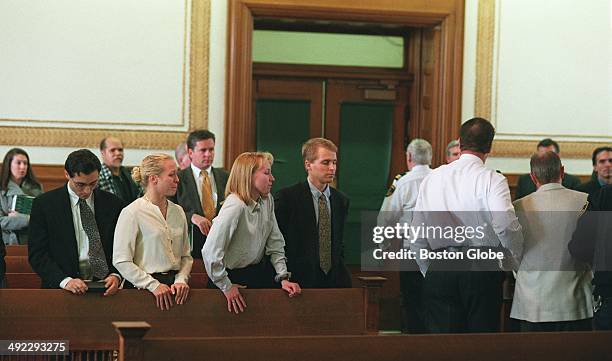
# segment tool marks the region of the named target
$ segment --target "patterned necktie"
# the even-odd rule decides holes
[[[331,270],[331,227],[330,216],[328,211],[327,202],[325,195],[321,194],[318,201],[319,219],[318,232],[319,230],[319,244],[320,266],[326,275]]]
[[[78,203],[80,212],[82,226],[89,239],[89,250],[88,252],[89,260],[94,278],[102,280],[108,275],[109,271],[107,264],[104,250],[102,246],[101,240],[94,214],[84,199],[79,199]]]
[[[212,192],[212,188],[209,176],[207,171],[203,170],[202,169],[201,174],[203,178],[202,187],[202,208],[204,213],[204,217],[205,217],[211,221],[216,215],[216,209],[214,203]]]

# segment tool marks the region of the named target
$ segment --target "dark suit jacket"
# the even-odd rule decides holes
[[[587,211],[579,220],[576,229],[568,246],[569,251],[573,257],[579,260],[593,265],[594,273],[594,278],[592,283],[595,285],[594,293],[606,297],[612,297],[612,184],[599,188],[599,190],[589,194],[588,200],[589,204]]]
[[[531,179],[530,174],[524,174],[519,177],[516,191],[515,200],[522,198],[536,191],[537,190],[536,186]],[[574,190],[577,190],[581,182],[579,177],[566,173],[563,178],[562,185],[566,188]]]
[[[303,287],[308,288],[322,287],[319,283],[320,267],[318,229],[312,195],[307,181],[279,190],[275,198],[275,213],[279,227],[285,239],[285,249],[288,269],[292,274],[292,279]],[[349,200],[344,194],[330,187],[331,192],[330,197],[332,228],[332,266],[329,276],[336,288],[351,287],[351,276],[344,263],[343,238],[343,230],[348,212]]]
[[[131,171],[125,167],[121,166],[120,169],[120,176],[127,185],[128,194],[126,194],[126,199],[123,200],[128,204],[139,198],[142,192],[140,187],[135,182],[131,176]]]
[[[602,187],[600,183],[599,182],[597,177],[594,177],[596,178],[592,179],[588,182],[579,185],[576,190],[589,194],[589,195],[593,195],[599,191]]]
[[[29,261],[33,269],[41,278],[43,288],[58,288],[61,281],[67,277],[80,278],[78,248],[67,185],[43,194],[34,200],[31,213],[29,227],[29,242],[28,247]],[[115,228],[120,212],[126,204],[123,200],[110,193],[96,189],[94,193],[94,208],[95,216],[110,273],[120,274],[112,265],[113,243]]]
[[[189,167],[178,172],[178,176],[180,181],[178,186],[176,196],[171,200],[181,206],[185,212],[191,235],[193,242],[192,257],[201,259],[202,255],[201,251],[207,237],[201,233],[198,227],[192,225],[191,218],[193,214],[204,215],[193,174],[192,168]],[[221,168],[214,168],[213,166],[212,171],[217,191],[217,213],[218,213],[224,200],[226,184],[229,176],[228,172]]]

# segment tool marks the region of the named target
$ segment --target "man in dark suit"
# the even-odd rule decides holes
[[[589,205],[587,211],[580,219],[577,227],[568,246],[571,255],[576,259],[590,264],[594,271],[594,278],[592,282],[594,286],[593,293],[598,304],[595,308],[594,319],[594,325],[596,330],[612,330],[612,185],[605,185],[589,195],[588,200]]]
[[[106,295],[111,295],[117,292],[121,279],[117,270],[112,266],[113,240],[116,222],[125,203],[113,194],[97,189],[98,180],[101,163],[93,153],[85,149],[71,152],[65,163],[65,175],[68,181],[66,185],[41,195],[34,200],[30,217],[29,232],[29,261],[33,269],[41,278],[43,288],[61,288],[72,293],[81,295],[86,293],[89,287],[86,281],[98,281],[104,285]]]
[[[536,186],[531,178],[530,174],[524,174],[519,177],[517,184],[517,188],[515,198],[517,200],[526,196],[536,191]],[[541,155],[549,151],[554,152],[559,155],[560,151],[558,143],[550,138],[547,138],[540,141],[537,146],[537,153]],[[565,188],[575,190],[578,188],[581,182],[579,177],[566,173],[565,173],[562,180],[562,184]]]
[[[225,189],[229,174],[225,169],[212,167],[215,151],[215,135],[207,130],[197,130],[189,134],[187,141],[188,154],[192,165],[178,172],[178,176],[180,181],[173,201],[178,204],[184,209],[190,229],[190,234],[192,242],[192,258],[202,258],[202,249],[213,220],[219,210],[224,199]]]
[[[351,287],[351,276],[344,263],[343,246],[343,231],[349,207],[349,200],[345,195],[330,186],[335,176],[337,160],[337,148],[332,141],[321,138],[314,138],[307,141],[301,149],[308,180],[280,190],[275,198],[275,213],[279,227],[285,239],[285,251],[288,269],[292,274],[292,279],[304,288],[336,288]]]
[[[594,150],[592,156],[592,163],[595,176],[589,181],[580,185],[576,190],[592,195],[598,192],[603,186],[612,184],[612,147],[606,146],[602,147],[599,147]]]

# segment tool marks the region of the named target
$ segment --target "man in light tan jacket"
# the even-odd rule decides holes
[[[524,232],[524,253],[516,278],[514,297],[510,317],[520,320],[522,331],[569,331],[590,330],[593,315],[591,289],[592,272],[587,266],[573,259],[568,250],[568,244],[576,227],[577,221],[587,207],[587,194],[567,189],[561,185],[564,169],[557,154],[552,151],[541,154],[534,154],[531,158],[531,177],[537,187],[537,191],[514,202],[515,208]]]

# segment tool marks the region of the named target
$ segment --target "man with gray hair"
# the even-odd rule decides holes
[[[187,143],[185,142],[181,142],[183,143],[178,144],[175,150],[175,158],[180,170],[182,170],[190,167],[191,163],[191,158],[190,160],[188,150]]]
[[[396,222],[410,224],[412,220],[412,212],[415,206],[421,182],[431,171],[430,166],[432,158],[432,148],[429,142],[423,139],[413,139],[406,149],[406,163],[409,171],[402,174],[397,175],[388,191],[381,207],[379,219],[387,223],[394,223],[394,217]],[[421,333],[425,332],[420,309],[420,293],[423,276],[419,271],[402,271],[400,275],[400,280],[402,323],[402,333]]]
[[[459,141],[457,140],[453,140],[448,143],[448,144],[446,148],[446,163],[448,164],[458,159],[460,159],[459,158],[461,154]]]
[[[579,331],[590,330],[593,311],[591,292],[592,271],[572,258],[568,250],[568,246],[580,217],[588,205],[587,194],[565,188],[561,183],[564,171],[559,157],[555,151],[534,153],[530,162],[531,171],[530,176],[538,190],[518,200],[513,203],[520,223],[523,227],[524,241],[524,254],[517,273],[514,297],[510,317],[519,320],[521,331]]]
[[[422,180],[428,175],[431,170],[429,166],[432,159],[432,148],[429,142],[423,139],[417,139],[411,141],[406,150],[406,164],[409,171],[397,175],[387,193],[381,207],[381,211],[411,211],[415,207],[419,187]]]

